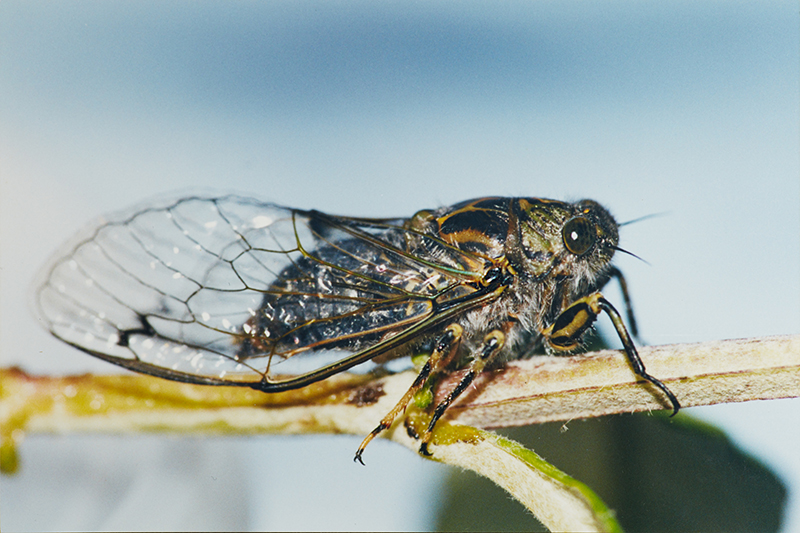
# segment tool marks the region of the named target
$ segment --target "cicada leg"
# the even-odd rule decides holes
[[[433,455],[428,450],[428,446],[432,438],[434,428],[438,420],[441,418],[453,401],[458,398],[481,372],[493,357],[503,347],[505,340],[505,335],[499,330],[495,330],[487,334],[479,350],[472,360],[465,375],[452,391],[437,405],[427,428],[423,434],[421,440],[420,453],[427,456]]]
[[[634,314],[631,300],[625,278],[621,271],[617,268],[613,266],[609,268],[609,274],[610,278],[616,278],[619,284],[625,306],[626,313],[630,330],[631,336],[638,338],[638,329]]]
[[[404,411],[415,395],[425,384],[431,376],[437,374],[449,364],[457,350],[463,334],[463,328],[457,324],[452,324],[446,328],[445,332],[436,342],[428,361],[424,364],[417,377],[409,389],[391,411],[381,420],[379,424],[361,443],[355,455],[354,460],[359,462],[363,465],[362,455],[367,445],[379,434],[390,427],[396,418]]]
[[[577,347],[583,334],[603,311],[608,314],[623,345],[627,357],[636,375],[649,382],[663,392],[667,397],[672,405],[673,410],[672,417],[680,410],[680,404],[676,397],[661,381],[647,373],[644,365],[627,330],[619,313],[600,293],[596,292],[574,302],[556,318],[555,322],[542,333],[549,344],[558,350],[570,350]]]

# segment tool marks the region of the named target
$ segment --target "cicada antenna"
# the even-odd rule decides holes
[[[629,251],[617,246],[612,246],[613,249],[631,256],[643,262],[649,266],[651,266],[651,264],[650,263],[639,256]]]
[[[662,212],[645,215],[637,218],[620,223],[617,225],[620,227],[650,219],[668,215],[670,213],[666,211]]]

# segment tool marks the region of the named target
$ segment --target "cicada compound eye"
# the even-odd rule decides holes
[[[597,238],[595,227],[587,218],[581,217],[575,217],[566,222],[562,230],[562,235],[564,244],[571,253],[578,255],[582,255],[592,248]]]

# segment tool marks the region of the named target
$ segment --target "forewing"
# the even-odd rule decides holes
[[[409,251],[409,240],[424,241],[424,250],[439,245],[434,238],[405,233],[394,221],[364,221],[290,209],[238,196],[215,198],[187,198],[143,208],[98,222],[71,242],[46,268],[36,294],[37,310],[52,334],[82,350],[131,369],[174,379],[200,383],[262,384],[269,381],[268,372],[292,373],[279,364],[292,359],[306,364],[299,372],[309,372],[337,361],[346,361],[355,353],[378,353],[382,340],[435,320],[435,299],[445,293],[455,298],[464,291],[459,284],[460,273],[453,265],[463,261],[457,251],[422,260]]]

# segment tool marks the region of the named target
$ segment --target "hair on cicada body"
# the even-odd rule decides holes
[[[267,393],[300,388],[371,360],[387,360],[426,346],[430,354],[411,387],[361,444],[355,456],[359,462],[366,445],[403,413],[416,392],[455,364],[467,369],[461,381],[434,409],[432,420],[420,439],[420,453],[427,453],[435,422],[488,364],[520,356],[536,338],[553,353],[577,350],[586,331],[602,312],[609,315],[635,373],[662,391],[676,413],[681,405],[669,389],[647,373],[620,315],[599,291],[613,278],[619,279],[635,333],[624,277],[610,262],[618,246],[618,225],[604,208],[592,200],[570,203],[538,198],[480,198],[398,219],[351,218],[289,208],[234,195],[213,198],[191,197],[151,204],[101,220],[74,238],[44,269],[35,294],[38,314],[54,336],[85,352],[134,371],[188,383],[250,387]]]

